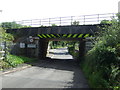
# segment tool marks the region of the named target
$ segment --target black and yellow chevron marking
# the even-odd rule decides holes
[[[87,34],[38,34],[39,38],[42,38],[40,39],[45,38],[82,38],[91,37],[93,35]]]

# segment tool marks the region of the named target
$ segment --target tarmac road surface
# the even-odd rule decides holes
[[[32,64],[32,67],[19,71],[14,72],[12,73],[6,74],[2,76],[2,88],[87,88],[89,87],[87,81],[84,76],[81,70],[79,65],[71,58],[73,57],[69,55],[67,51],[67,48],[61,48],[59,49],[53,50],[53,54],[52,59],[40,60],[37,62]]]

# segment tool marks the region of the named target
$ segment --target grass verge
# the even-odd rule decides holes
[[[18,56],[9,54],[10,55],[8,55],[6,60],[1,60],[0,63],[0,68],[1,72],[2,70],[16,67],[19,65],[26,63],[30,63],[35,61],[38,60],[34,58],[30,58],[22,56]]]

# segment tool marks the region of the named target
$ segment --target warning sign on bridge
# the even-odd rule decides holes
[[[28,43],[27,48],[36,48],[36,44],[29,44]]]

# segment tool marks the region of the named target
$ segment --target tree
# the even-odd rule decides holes
[[[58,26],[56,24],[52,24],[52,26]]]
[[[72,25],[79,25],[81,23],[79,21],[75,21],[70,24]]]
[[[0,28],[0,39],[1,37],[0,42],[5,41],[10,41],[14,39],[13,37],[14,36],[5,32],[7,31],[2,28]]]
[[[120,23],[120,13],[117,14],[117,15],[119,23]]]
[[[103,20],[99,23],[102,24],[111,24],[112,22],[108,20]]]
[[[14,39],[12,35],[7,33],[6,32],[3,28],[0,27],[0,50],[3,50],[4,48],[5,52],[5,56],[4,54],[5,58],[7,54],[9,49],[8,49],[4,47],[8,47],[10,46],[5,43],[9,42],[9,43]],[[2,52],[1,54],[0,52],[0,58],[4,57],[3,56]],[[0,63],[1,64],[1,60]],[[4,43],[4,44],[3,45],[3,43]],[[6,58],[5,59],[6,61]],[[0,67],[1,69],[1,66]]]
[[[97,37],[94,47],[87,53],[86,58],[83,65],[83,70],[85,73],[90,83],[90,86],[93,88],[103,87],[107,88],[119,88],[120,84],[119,81],[120,83],[120,24],[118,19],[115,19],[111,20],[111,25],[106,25],[106,27],[104,27],[104,31],[100,32],[100,35],[95,36]],[[105,21],[106,23],[106,20],[102,21],[104,22]],[[118,89],[114,89],[116,90]]]
[[[9,29],[20,28],[24,26],[20,24],[18,24],[15,22],[3,22],[2,24],[1,22],[1,27],[4,29]]]

